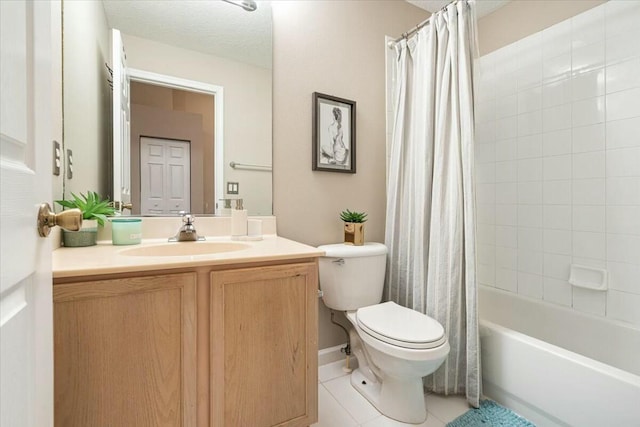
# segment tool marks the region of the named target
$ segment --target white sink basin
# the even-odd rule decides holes
[[[140,246],[120,251],[120,255],[131,256],[160,257],[185,256],[189,256],[213,254],[238,251],[246,249],[251,246],[242,243],[224,242],[173,242],[164,244],[149,246]]]

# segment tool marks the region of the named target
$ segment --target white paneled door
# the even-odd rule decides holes
[[[40,202],[51,202],[52,102],[52,54],[60,55],[59,46],[52,48],[52,9],[60,6],[60,2],[15,0],[0,2],[0,229],[0,425],[10,427],[34,426],[45,427],[53,425],[53,347],[51,257],[51,244],[49,239],[40,238],[36,229],[36,217]]]

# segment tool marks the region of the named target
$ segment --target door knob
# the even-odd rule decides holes
[[[37,226],[40,237],[47,237],[50,233],[51,228],[57,225],[66,230],[73,231],[77,231],[81,229],[83,215],[80,209],[69,209],[57,214],[54,213],[48,203],[42,203],[39,208],[37,222]]]

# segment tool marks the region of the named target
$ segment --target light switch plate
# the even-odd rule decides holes
[[[61,151],[61,144],[57,141],[53,140],[53,174],[57,176],[61,175],[60,174],[62,154]]]
[[[72,180],[73,176],[73,157],[72,150],[67,148],[66,153],[66,160],[67,178]]]
[[[227,194],[239,195],[239,183],[237,182],[227,182]]]

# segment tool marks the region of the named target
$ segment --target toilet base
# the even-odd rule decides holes
[[[395,420],[406,423],[419,424],[426,420],[427,414],[422,379],[421,377],[408,379],[409,378],[399,378],[387,377],[381,382],[369,379],[358,368],[351,373],[351,383],[354,388],[384,415]]]

